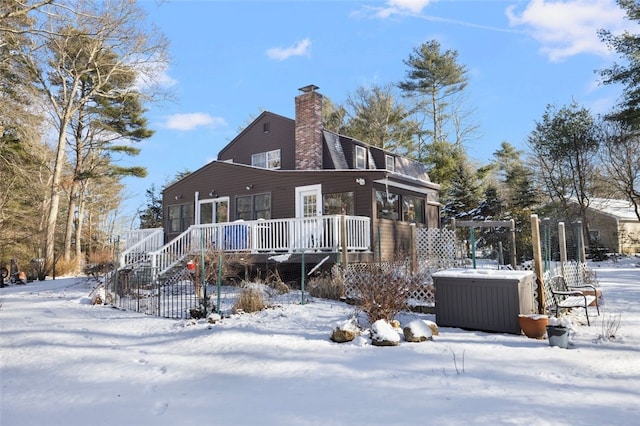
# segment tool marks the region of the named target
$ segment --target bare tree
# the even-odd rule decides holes
[[[601,162],[605,177],[611,189],[622,195],[632,203],[636,215],[640,221],[640,134],[631,130],[630,126],[615,122],[609,122],[602,139],[601,156]]]
[[[91,100],[97,97],[114,98],[129,93],[142,95],[142,81],[147,83],[152,81],[157,70],[165,66],[167,43],[164,37],[144,25],[145,15],[133,0],[66,0],[38,9],[37,31],[30,33],[30,52],[22,58],[32,74],[32,78],[47,101],[47,109],[55,122],[57,134],[54,144],[55,156],[49,193],[48,197],[50,201],[46,227],[46,259],[49,265],[54,260],[55,234],[59,210],[68,134],[73,117]],[[113,82],[132,71],[138,76],[135,83],[125,88]],[[86,91],[81,91],[82,83],[91,82]]]
[[[537,167],[538,175],[549,197],[562,205],[563,212],[568,218],[574,209],[572,206],[577,205],[577,215],[586,227],[588,223],[585,216],[590,200],[597,192],[592,177],[596,175],[597,155],[599,148],[599,125],[595,117],[585,108],[579,106],[575,101],[559,109],[549,104],[542,119],[528,137],[528,143],[533,153],[531,160]]]

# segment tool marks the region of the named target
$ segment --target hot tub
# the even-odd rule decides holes
[[[534,273],[530,271],[496,270],[490,269],[450,269],[437,272],[432,275],[435,287],[435,308],[437,324],[442,327],[456,327],[474,330],[520,334],[520,326],[518,320],[518,314],[529,314],[535,312],[533,291]]]

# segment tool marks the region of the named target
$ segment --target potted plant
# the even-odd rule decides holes
[[[547,315],[539,314],[520,314],[518,317],[520,327],[523,333],[529,338],[542,339],[544,338],[546,332],[546,328],[548,324],[548,319]]]
[[[569,332],[572,327],[571,321],[567,317],[557,318],[551,317],[553,318],[549,318],[549,322],[547,326],[547,334],[550,347],[551,346],[556,346],[562,348],[568,348],[568,343]]]

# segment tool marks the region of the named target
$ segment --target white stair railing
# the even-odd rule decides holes
[[[147,261],[149,252],[156,250],[163,246],[164,242],[164,233],[163,228],[156,228],[152,229],[146,229],[134,231],[127,231],[123,236],[125,248],[119,255],[119,266],[122,267],[128,265],[139,264]]]

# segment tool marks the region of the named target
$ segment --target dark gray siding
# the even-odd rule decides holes
[[[227,146],[218,154],[218,160],[225,161],[231,161],[242,164],[251,165],[251,158],[252,154],[281,149],[281,170],[295,170],[295,121],[269,112],[264,112]],[[265,132],[265,126],[268,126],[268,132]]]

